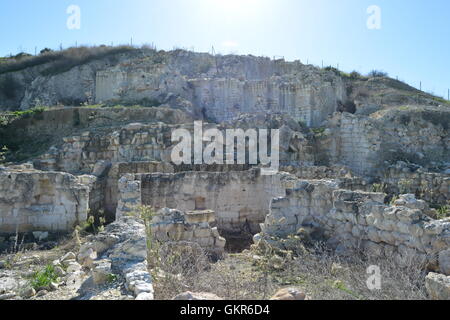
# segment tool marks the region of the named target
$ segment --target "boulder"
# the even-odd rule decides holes
[[[3,277],[1,278],[0,279],[0,294],[2,294],[10,292],[16,290],[19,285],[17,280],[11,277]]]
[[[111,264],[112,263],[108,260],[98,260],[100,261],[95,261],[93,265],[92,274],[93,280],[96,285],[99,285],[104,284],[108,282],[112,273]]]
[[[425,285],[428,293],[431,298],[435,300],[450,300],[450,276],[446,276],[441,274],[433,273],[429,273],[426,278]]]
[[[135,300],[146,301],[154,300],[154,298],[153,293],[147,292],[143,292],[139,294],[135,299]]]
[[[450,275],[450,249],[446,249],[448,250],[441,251],[439,254],[439,262],[440,272],[446,275]]]
[[[55,266],[54,269],[55,272],[58,277],[62,277],[66,275],[66,273],[63,268],[62,268],[59,266]]]
[[[32,287],[28,287],[30,288],[25,289],[22,294],[22,296],[23,298],[28,299],[36,295],[36,290]]]
[[[80,252],[78,255],[78,262],[84,267],[90,268],[93,266],[93,262],[97,259],[97,252],[91,247],[88,244],[81,247]]]
[[[82,266],[78,263],[76,261],[72,261],[67,265],[67,269],[66,270],[68,274],[74,273],[82,270]]]
[[[12,293],[8,293],[4,294],[1,294],[0,297],[0,301],[3,300],[8,300],[12,299],[16,297],[16,294]]]

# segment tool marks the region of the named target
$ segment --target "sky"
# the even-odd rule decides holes
[[[259,55],[296,60],[321,66],[331,65],[347,72],[355,70],[365,74],[373,69],[387,71],[391,77],[400,79],[417,88],[422,84],[422,89],[447,98],[447,92],[450,87],[450,1],[444,0],[220,0],[0,0],[0,57],[24,51],[33,54],[46,47],[56,49],[79,45],[128,44],[132,41],[134,45],[152,44],[159,49],[185,48],[199,52],[205,52],[228,53]],[[80,11],[70,11],[74,5]]]

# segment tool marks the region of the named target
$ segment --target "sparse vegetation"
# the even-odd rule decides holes
[[[437,219],[444,219],[450,217],[450,206],[446,205],[442,205],[444,206],[438,206],[436,210],[437,212]]]
[[[109,274],[108,275],[107,283],[113,283],[117,281],[118,280],[118,276],[115,274],[111,274],[113,273]]]
[[[57,282],[58,278],[57,274],[56,273],[55,268],[53,265],[49,264],[44,269],[33,274],[33,275],[30,282],[31,286],[36,290],[47,287],[53,282]]]
[[[314,134],[316,137],[320,137],[323,136],[326,130],[326,128],[322,127],[318,128],[315,128],[311,129]]]
[[[99,210],[95,215],[89,213],[88,218],[88,219],[76,228],[77,232],[81,232],[88,233],[97,234],[103,231],[106,223],[105,215],[103,210]]]
[[[147,107],[145,108],[158,107],[162,105],[162,104],[159,100],[155,99],[148,98],[144,98],[139,100],[133,101],[111,101],[103,105],[105,107],[120,108],[118,107],[134,108],[138,108]]]
[[[364,79],[364,75],[363,77],[359,72],[355,71],[353,71],[348,75],[350,79],[354,80],[359,79]]]
[[[217,262],[195,272],[184,274],[175,272],[170,278],[170,283],[157,278],[154,284],[156,297],[160,299],[170,299],[177,294],[187,291],[198,292],[211,292],[225,299],[238,300],[252,300],[267,299],[279,289],[286,286],[297,286],[303,288],[311,299],[330,300],[378,300],[427,299],[423,282],[425,274],[419,266],[420,262],[411,257],[404,257],[402,266],[398,265],[392,257],[376,258],[371,258],[363,253],[356,254],[347,258],[337,255],[321,243],[306,247],[298,236],[289,240],[292,246],[292,250],[283,250],[271,247],[266,244],[253,245],[251,249],[239,254],[230,254],[223,260]],[[382,290],[370,290],[367,286],[367,268],[372,265],[378,265],[382,272]]]
[[[372,192],[377,193],[387,193],[387,188],[388,188],[386,184],[382,183],[376,183],[372,185]]]
[[[331,66],[328,66],[324,68],[324,70],[329,71],[330,71],[343,78],[352,80],[356,80],[361,79],[359,80],[366,79],[366,78],[358,72],[357,71],[353,71],[349,73],[347,73],[336,68]]]
[[[75,47],[60,51],[42,50],[40,55],[36,56],[25,55],[13,57],[4,63],[0,64],[0,74],[23,70],[23,69],[51,63],[48,67],[41,71],[41,75],[53,75],[67,71],[78,65],[117,54],[128,52],[136,49],[130,46],[118,46],[114,47],[100,46],[94,47],[83,46],[79,47]]]
[[[139,206],[134,211],[130,212],[130,216],[136,217],[137,218],[143,220],[145,226],[147,249],[147,261],[150,266],[158,266],[160,257],[158,253],[158,243],[154,240],[151,225],[152,218],[156,215],[156,211],[152,207],[146,206]]]
[[[388,73],[387,73],[383,71],[377,70],[373,70],[368,73],[368,77],[374,78],[383,77],[388,77]]]

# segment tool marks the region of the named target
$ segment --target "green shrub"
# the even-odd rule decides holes
[[[54,51],[48,48],[45,48],[41,50],[40,53],[41,55],[47,53]]]
[[[377,70],[373,70],[369,72],[368,76],[371,77],[388,77],[388,73],[387,73],[383,71]]]
[[[31,279],[31,286],[36,290],[40,288],[47,287],[53,282],[57,282],[58,281],[58,277],[56,273],[55,268],[53,265],[49,264],[42,270],[33,274],[32,278]]]
[[[450,206],[445,205],[437,208],[437,219],[441,220],[442,219],[446,219],[444,218],[450,217]]]
[[[40,114],[42,114],[48,108],[44,107],[37,107],[23,111],[16,111],[11,114],[17,118],[28,118],[35,115]]]
[[[315,136],[320,136],[324,135],[324,134],[326,130],[326,128],[322,127],[318,128],[313,128],[312,131],[313,132]]]
[[[360,73],[356,71],[353,71],[349,74],[349,78],[352,79],[360,79],[364,77],[360,74]]]

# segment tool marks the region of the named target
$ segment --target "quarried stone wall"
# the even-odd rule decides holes
[[[106,179],[105,200],[104,209],[108,216],[115,217],[115,214],[118,202],[119,190],[118,182],[121,177],[126,174],[143,173],[154,173],[158,172],[163,173],[174,173],[174,167],[168,163],[148,161],[141,161],[139,162],[123,162],[113,163]]]
[[[391,166],[384,173],[382,180],[393,193],[412,193],[429,203],[443,205],[450,204],[450,174],[437,173],[427,172],[420,169],[416,171],[412,171],[405,167]]]
[[[403,195],[392,205],[384,204],[385,194],[379,193],[358,192],[339,189],[332,181],[304,181],[298,183],[297,187],[287,191],[287,196],[272,200],[270,212],[262,228],[262,233],[254,239],[277,237],[281,238],[297,234],[302,227],[314,234],[320,234],[326,242],[339,252],[346,253],[356,249],[363,249],[371,255],[385,255],[389,256],[393,254],[397,257],[415,256],[423,260],[430,268],[437,269],[446,274],[450,272],[449,248],[450,244],[450,219],[434,220],[426,214],[429,209],[424,201],[415,199],[414,195]]]
[[[208,209],[215,212],[219,229],[233,232],[241,230],[246,230],[253,233],[259,231],[259,225],[268,213],[270,202],[272,198],[285,195],[286,186],[293,177],[287,174],[278,174],[264,177],[257,168],[248,171],[238,172],[185,172],[174,174],[156,174],[124,175],[119,182],[120,197],[117,214],[117,218],[125,212],[130,211],[133,206],[142,204],[151,206],[157,209],[166,207],[183,211],[188,211]]]
[[[217,227],[211,227],[211,224],[215,223],[215,213],[211,210],[201,210],[186,212],[173,209],[163,208],[157,212],[156,216],[152,220],[152,232],[155,238],[162,242],[192,242],[196,243],[207,252],[219,256],[223,256],[226,240],[220,236],[219,232]]]
[[[450,157],[450,138],[448,122],[449,112],[445,110],[440,111],[430,108],[411,108],[404,111],[399,109],[387,110],[374,114],[369,117],[347,113],[337,113],[329,119],[322,133],[316,136],[318,155],[327,165],[338,164],[347,166],[357,174],[371,176],[381,175],[386,167],[399,161],[404,161],[425,166],[437,162],[447,161]]]
[[[105,160],[113,162],[156,161],[166,160],[170,161],[171,132],[176,128],[172,126],[161,124],[163,123],[147,125],[140,123],[132,123],[112,132],[93,132],[87,131],[77,136],[73,136],[64,138],[64,144],[59,148],[52,148],[49,153],[41,157],[35,163],[36,166],[45,170],[59,170],[74,173],[91,173],[95,165],[98,161]]]
[[[81,183],[79,179],[71,174],[56,172],[43,172],[30,169],[12,169],[0,168],[0,233],[8,233],[38,231],[69,231],[77,224],[86,220],[89,206],[89,187]]]

